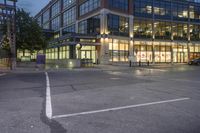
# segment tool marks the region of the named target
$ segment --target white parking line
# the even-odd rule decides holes
[[[86,112],[75,113],[63,115],[57,115],[52,117],[52,119],[61,118],[65,118],[74,116],[85,115],[99,113],[105,112],[114,111],[120,110],[133,108],[145,106],[160,104],[167,103],[175,102],[179,101],[188,100],[191,98],[178,98],[180,99],[175,99],[167,100],[163,101],[153,102],[148,103],[140,104],[125,106],[118,107],[105,109],[99,110],[90,111]]]
[[[48,119],[52,119],[52,108],[51,99],[50,84],[49,77],[47,72],[45,72],[46,78],[46,116]]]

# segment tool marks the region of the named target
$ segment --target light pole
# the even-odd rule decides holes
[[[6,11],[7,25],[7,35],[10,41],[10,51],[11,55],[10,53],[11,63],[11,70],[15,70],[16,68],[16,4],[17,0],[4,0],[4,3],[6,7]],[[12,4],[13,7],[12,12],[13,12],[12,14],[8,14],[7,7],[7,1],[9,1],[13,2],[13,6]]]

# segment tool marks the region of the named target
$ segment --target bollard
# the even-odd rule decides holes
[[[147,63],[147,66],[149,66],[149,60]]]
[[[129,63],[129,67],[132,67],[132,64],[130,60]]]

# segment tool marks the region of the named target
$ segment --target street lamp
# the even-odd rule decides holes
[[[7,35],[10,40],[10,44],[11,60],[11,69],[14,70],[16,69],[16,4],[17,0],[4,0],[4,3],[6,8],[6,12],[7,26]],[[9,1],[13,2],[13,14],[11,14],[11,19],[10,17],[7,10],[7,1]]]

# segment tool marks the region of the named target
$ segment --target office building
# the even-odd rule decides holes
[[[51,0],[35,17],[38,21],[39,25],[44,29],[49,29],[54,31],[54,35],[52,40],[49,43],[48,49],[46,51],[46,56],[47,60],[57,60],[78,59],[82,59],[86,58],[93,59],[93,63],[98,63],[107,64],[115,62],[126,62],[130,60],[137,61],[155,63],[186,63],[190,60],[195,58],[200,57],[200,0]]]

